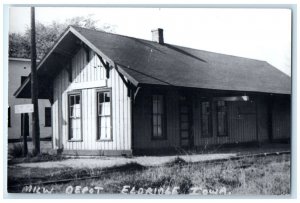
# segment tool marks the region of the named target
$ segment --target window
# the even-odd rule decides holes
[[[80,93],[73,93],[68,96],[69,112],[69,140],[72,141],[81,141],[81,97]]]
[[[211,102],[207,101],[203,101],[202,103],[201,101],[201,133],[202,137],[212,137],[212,113]]]
[[[8,127],[11,127],[11,108],[9,105],[8,110]]]
[[[217,101],[217,118],[218,128],[217,130],[218,136],[227,136],[227,104],[225,101]]]
[[[164,96],[162,95],[153,95],[152,98],[152,138],[155,139],[159,139],[167,137],[164,135],[167,134],[163,131],[166,129],[165,122],[165,117],[164,100]]]
[[[97,92],[97,140],[112,140],[112,134],[111,115],[111,92],[109,91],[101,91]]]
[[[27,78],[27,76],[21,76],[21,86]]]
[[[45,107],[45,127],[51,127],[51,107]]]

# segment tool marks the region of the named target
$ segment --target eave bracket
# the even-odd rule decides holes
[[[106,78],[108,79],[110,75],[109,76],[110,68],[109,63],[104,61],[102,57],[101,56],[97,54],[98,57],[104,67],[106,71]]]

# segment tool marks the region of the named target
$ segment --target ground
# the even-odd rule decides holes
[[[83,159],[76,158],[44,162],[9,164],[8,169],[8,188],[10,192],[31,192],[74,193],[151,193],[158,194],[162,193],[166,194],[170,193],[191,194],[206,194],[257,195],[261,194],[276,195],[290,194],[290,155],[286,148],[273,147],[272,150],[266,150],[260,151],[254,148],[235,153],[220,150],[221,153],[184,155],[176,156],[144,156],[128,158],[122,157],[107,157]]]
[[[47,153],[52,150],[52,141],[41,141],[40,143],[40,147],[42,152]],[[22,148],[23,144],[22,142],[18,142],[14,143],[9,143],[8,146],[8,152],[17,146]],[[28,142],[28,152],[32,152],[33,148],[33,144],[32,141],[28,141],[27,144]]]

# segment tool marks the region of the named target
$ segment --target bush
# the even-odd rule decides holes
[[[56,161],[60,161],[65,159],[67,159],[60,155],[53,155],[46,153],[42,153],[40,154],[36,155],[38,156],[33,156],[32,154],[28,154],[27,158],[23,161],[26,162],[30,163],[35,162],[41,162]]]
[[[187,162],[183,159],[177,156],[174,160],[171,161],[166,163],[165,166],[170,166],[168,167],[177,166],[183,166],[187,164]]]
[[[16,144],[15,143],[11,149],[9,149],[9,155],[13,156],[15,158],[23,157],[23,145],[19,143]]]

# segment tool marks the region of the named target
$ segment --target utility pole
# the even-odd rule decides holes
[[[34,145],[33,154],[37,156],[40,152],[40,133],[39,124],[38,103],[38,83],[36,69],[36,44],[35,23],[35,8],[31,6],[31,97],[34,110],[32,114],[32,137],[33,147]]]

